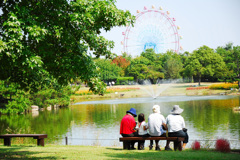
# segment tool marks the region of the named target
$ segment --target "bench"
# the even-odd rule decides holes
[[[40,146],[38,145],[44,146],[44,138],[47,138],[47,134],[3,134],[5,135],[0,135],[0,138],[3,138],[4,140],[4,145],[7,146],[11,146],[11,138],[16,137],[34,137],[32,138],[37,139],[37,145]]]
[[[130,148],[130,144],[129,141],[136,141],[151,140],[166,140],[173,141],[174,143],[174,148],[175,152],[178,148],[179,151],[182,151],[182,143],[184,140],[184,138],[182,137],[122,137],[118,139],[120,140],[118,141],[123,142],[123,149],[128,149]]]

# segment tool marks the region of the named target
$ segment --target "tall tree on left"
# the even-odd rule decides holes
[[[129,11],[124,11],[116,8],[115,0],[48,0],[0,0],[0,80],[7,80],[19,84],[23,90],[33,90],[42,85],[47,83],[53,79],[60,85],[66,85],[72,80],[79,78],[84,81],[88,82],[94,92],[101,92],[102,87],[97,86],[97,84],[101,86],[103,83],[99,82],[98,77],[92,55],[96,57],[104,56],[108,59],[113,54],[109,51],[114,45],[113,41],[109,41],[100,35],[102,30],[109,31],[112,27],[124,25],[133,23],[134,18]]]

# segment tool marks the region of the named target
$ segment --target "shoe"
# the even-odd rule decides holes
[[[153,146],[149,146],[149,150],[152,150]]]
[[[173,150],[169,147],[165,147],[165,150],[167,151],[171,151]]]
[[[144,146],[142,145],[141,144],[139,150],[144,150]]]
[[[157,147],[156,145],[155,150],[157,150],[161,151],[160,147],[158,145]]]

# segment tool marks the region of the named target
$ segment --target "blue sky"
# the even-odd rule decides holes
[[[215,49],[219,46],[225,46],[225,43],[232,42],[234,46],[240,45],[240,0],[117,0],[116,6],[120,9],[125,10],[129,10],[132,14],[137,15],[136,11],[139,10],[143,11],[144,6],[149,8],[153,5],[157,8],[161,6],[165,12],[168,11],[170,12],[170,18],[174,17],[176,20],[175,24],[181,27],[178,33],[184,37],[179,41],[184,50],[181,52],[187,51],[191,52],[196,49],[204,45],[206,45],[214,49]],[[123,52],[123,46],[120,44],[124,37],[121,33],[125,31],[126,27],[116,27],[111,29],[111,31],[106,33],[101,33],[104,37],[115,42],[115,46],[113,52],[119,55]]]

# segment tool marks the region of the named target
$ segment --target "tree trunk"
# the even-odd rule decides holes
[[[238,81],[238,86],[240,92],[240,81]]]
[[[201,79],[201,75],[199,74],[198,78],[199,76],[199,84],[198,85],[200,86]]]

